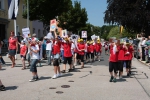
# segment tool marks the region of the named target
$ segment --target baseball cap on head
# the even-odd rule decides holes
[[[32,37],[36,37],[36,36],[35,32],[33,35],[32,33]]]

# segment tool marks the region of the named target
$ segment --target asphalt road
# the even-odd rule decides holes
[[[9,67],[11,63],[9,59],[5,57],[4,58],[7,63],[7,66],[3,67],[3,70],[0,70],[0,78],[6,87],[6,91],[0,92],[0,100],[150,100],[150,78],[149,80],[150,74],[149,70],[150,71],[148,67],[142,64],[135,59],[133,59],[132,75],[130,78],[126,77],[126,73],[124,70],[124,75],[122,80],[121,81],[118,77],[116,83],[110,83],[109,80],[110,77],[108,69],[108,64],[109,64],[108,60],[109,56],[103,53],[101,62],[95,62],[91,64],[90,63],[86,64],[84,69],[80,69],[80,66],[77,66],[75,71],[66,73],[61,77],[56,79],[51,79],[54,73],[53,70],[53,66],[48,66],[44,63],[43,62],[43,67],[38,67],[38,72],[40,79],[39,81],[33,82],[29,82],[28,80],[32,78],[32,75],[30,71],[29,73],[29,69],[21,71],[21,62],[18,55],[18,59],[16,62],[17,64],[15,68],[11,68]],[[63,65],[61,64],[60,66],[62,70]],[[70,86],[67,88],[68,84]],[[67,68],[69,68],[68,65]],[[66,86],[61,86],[64,85]],[[66,88],[61,88],[64,87]]]

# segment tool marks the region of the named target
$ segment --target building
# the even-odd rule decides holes
[[[4,40],[8,40],[9,35],[10,31],[14,31],[14,22],[13,20],[9,20],[8,17],[8,0],[0,0],[0,37],[2,40],[6,39]],[[18,15],[17,17],[16,24],[17,22],[17,26],[16,29],[18,34],[18,31],[21,35],[22,33],[22,28],[28,27],[27,26],[27,19],[24,19],[22,16],[22,15],[26,9],[26,7],[25,0],[20,0],[19,5]],[[39,38],[43,36],[44,31],[42,30],[44,30],[43,27],[43,23],[38,21],[30,21],[29,26],[31,34],[34,33],[36,33]]]

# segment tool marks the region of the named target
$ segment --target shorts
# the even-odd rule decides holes
[[[64,57],[64,64],[68,64],[67,63],[70,65],[72,64],[72,57]]]
[[[118,70],[121,72],[123,72],[124,61],[119,61],[118,64]]]
[[[81,62],[84,62],[84,55],[80,55],[80,58]]]
[[[114,71],[114,73],[117,73],[117,62],[109,62],[109,72],[110,72]]]
[[[31,64],[30,71],[33,72],[37,72],[37,66],[36,65],[38,61],[38,59],[33,59],[31,60]]]
[[[54,58],[53,62],[53,66],[55,66],[59,67],[59,63],[58,59]]]
[[[75,59],[80,59],[80,56],[77,52],[77,58]]]
[[[126,63],[126,67],[127,69],[131,68],[131,60],[126,60],[125,63]]]
[[[25,56],[21,55],[20,56],[20,57],[25,59]]]
[[[10,57],[11,56],[15,56],[16,54],[16,49],[10,49],[9,52]]]

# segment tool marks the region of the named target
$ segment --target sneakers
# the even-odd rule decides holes
[[[29,81],[29,82],[33,82],[38,80],[39,79],[37,75],[36,77],[34,77],[30,80]]]
[[[5,91],[5,86],[3,85],[0,86],[0,91]]]
[[[116,78],[115,78],[111,81],[116,82]]]
[[[109,81],[110,82],[112,82],[114,77],[112,75]]]
[[[124,77],[120,76],[119,79],[122,79]]]
[[[61,77],[62,75],[60,72],[58,75],[57,73],[57,77]]]
[[[56,73],[52,78],[52,79],[56,79],[57,77]]]

